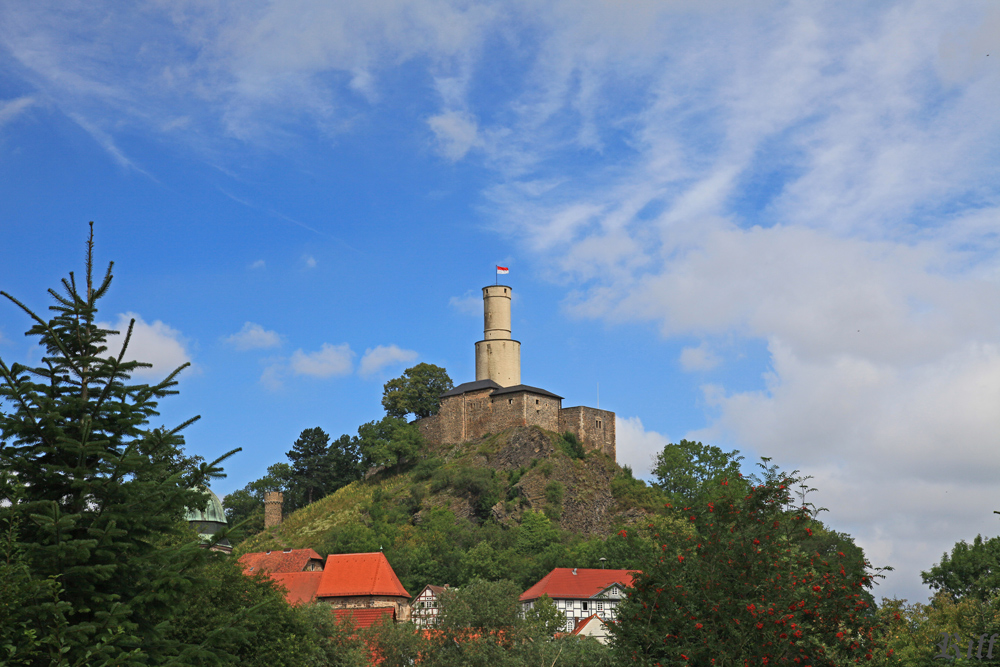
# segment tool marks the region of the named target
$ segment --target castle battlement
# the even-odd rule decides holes
[[[455,444],[479,438],[489,433],[496,433],[517,426],[536,426],[559,433],[572,432],[587,450],[600,450],[613,459],[616,455],[615,412],[580,406],[562,408],[563,397],[546,390],[520,383],[520,342],[512,339],[510,309],[512,290],[509,286],[496,285],[483,288],[484,306],[484,339],[476,343],[476,381],[461,384],[441,396],[440,409],[436,415],[419,420],[417,424],[423,436],[432,443]]]

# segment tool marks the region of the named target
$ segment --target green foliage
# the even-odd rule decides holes
[[[423,438],[415,426],[398,417],[386,416],[381,421],[364,424],[358,428],[359,449],[363,468],[383,467],[395,469],[397,472],[406,465],[412,462],[424,446]]]
[[[854,570],[843,552],[828,559],[800,548],[810,535],[813,518],[810,504],[794,507],[790,488],[802,480],[765,466],[763,483],[751,488],[724,480],[686,512],[696,535],[660,535],[660,548],[649,552],[629,596],[618,609],[617,622],[610,626],[619,659],[637,664],[708,664],[711,658],[719,664],[779,664],[800,659],[802,664],[838,665],[886,652],[868,591],[879,574],[864,561]]]
[[[554,601],[550,599],[547,595],[544,595],[535,601],[531,609],[525,613],[525,619],[527,623],[537,626],[539,633],[547,636],[551,636],[562,629],[566,622],[563,612],[559,610]]]
[[[42,350],[41,365],[32,368],[0,361],[0,472],[0,497],[14,500],[0,509],[0,526],[8,527],[11,558],[6,565],[20,609],[9,609],[5,650],[26,664],[161,664],[195,654],[218,660],[221,651],[210,643],[200,646],[185,638],[170,637],[166,630],[187,593],[205,583],[202,565],[209,556],[189,534],[182,520],[187,507],[204,506],[206,499],[198,488],[221,472],[217,466],[183,454],[181,430],[193,420],[169,430],[148,428],[159,400],[173,393],[179,368],[155,385],[131,383],[131,374],[151,365],[127,360],[132,323],[117,356],[110,356],[106,341],[111,332],[97,326],[98,301],[105,296],[112,282],[112,265],[97,285],[93,275],[93,234],[91,230],[82,285],[71,272],[59,291],[51,290],[53,317],[46,321],[8,294],[1,293],[33,319],[27,335],[37,338]]]
[[[317,498],[322,497],[330,483],[332,475],[331,466],[327,456],[329,445],[329,435],[318,427],[303,430],[287,455],[290,462],[296,485],[299,489],[303,499],[302,505],[311,504],[315,493]]]
[[[679,444],[669,444],[657,455],[653,471],[657,486],[666,493],[669,502],[676,506],[681,507],[692,505],[699,501],[705,490],[712,488],[723,479],[728,479],[732,484],[741,478],[739,464],[743,458],[738,451],[725,452],[718,447],[681,439]]]
[[[417,418],[424,418],[437,413],[441,395],[454,387],[453,383],[445,369],[431,364],[421,363],[406,370],[402,376],[389,381],[385,384],[382,404],[388,416],[402,419],[411,413]]]
[[[327,605],[320,603],[293,608],[285,602],[283,594],[269,577],[262,573],[251,576],[244,575],[238,561],[233,558],[220,557],[210,565],[206,582],[186,595],[178,609],[178,617],[169,632],[174,638],[200,643],[213,639],[214,643],[224,648],[227,655],[222,664],[244,667],[295,667],[299,665],[360,664],[363,653],[360,645],[352,644],[348,636],[350,629],[337,626]],[[215,664],[204,656],[193,654],[187,658],[187,665]]]
[[[981,600],[988,600],[1000,593],[1000,537],[994,537],[984,541],[981,535],[977,535],[971,545],[962,540],[953,547],[950,557],[946,552],[942,557],[941,562],[933,566],[929,571],[921,573],[923,582],[935,591],[941,591],[957,601],[965,597],[971,597]]]
[[[583,459],[587,455],[582,445],[574,433],[567,431],[560,438],[557,445],[560,450],[572,459]]]
[[[412,478],[416,481],[423,481],[431,479],[437,470],[441,468],[445,461],[439,457],[431,456],[420,460],[415,464],[411,472]]]
[[[942,636],[947,632],[950,646],[956,646],[955,637],[960,638],[957,643],[960,656],[964,658],[968,649],[968,641],[972,641],[971,664],[994,665],[1000,663],[1000,642],[996,639],[1000,631],[1000,597],[982,600],[969,596],[956,601],[944,592],[938,592],[928,604],[910,604],[905,600],[883,599],[877,613],[884,639],[888,643],[890,655],[873,661],[877,664],[929,667],[942,664],[936,656],[941,650]],[[992,659],[988,659],[990,638],[994,638]],[[954,648],[945,653],[954,660]]]
[[[263,531],[263,505],[265,493],[278,490],[284,494],[284,512],[288,514],[317,500],[360,478],[362,473],[359,438],[345,435],[330,443],[327,435],[321,428],[304,429],[287,455],[292,463],[279,462],[268,467],[266,475],[225,496],[222,500],[230,526],[240,525],[240,531],[246,535],[253,535]]]
[[[448,589],[440,595],[440,608],[439,627],[444,630],[460,630],[468,628],[485,631],[510,629],[519,627],[522,623],[518,598],[522,591],[518,584],[510,580],[490,581],[475,579],[458,589]]]
[[[565,491],[564,485],[560,481],[553,480],[548,483],[545,488],[545,495],[547,503],[544,510],[547,517],[553,520],[559,520],[562,510],[562,503]]]
[[[621,472],[614,477],[611,482],[611,494],[623,506],[643,508],[652,513],[660,511],[666,503],[666,499],[658,489],[648,487],[644,481],[635,479],[629,466],[624,466]]]

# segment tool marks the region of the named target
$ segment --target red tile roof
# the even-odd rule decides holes
[[[317,589],[322,575],[322,571],[313,571],[311,572],[268,573],[270,577],[286,590],[285,599],[291,605],[310,602],[315,599]]]
[[[292,549],[283,551],[276,550],[264,552],[258,552],[245,554],[238,559],[248,574],[263,571],[279,573],[296,572],[303,572],[311,559],[322,562],[322,557],[312,549]]]
[[[411,598],[402,585],[382,552],[371,553],[330,555],[327,559],[317,594],[318,598],[378,595]]]
[[[334,609],[332,612],[339,621],[345,617],[351,617],[357,629],[361,629],[368,628],[382,618],[387,616],[390,621],[395,619],[394,607],[376,607],[371,608]]]
[[[612,570],[605,569],[563,568],[556,568],[520,596],[520,601],[530,601],[545,595],[554,599],[590,599],[613,584],[617,583],[624,587],[632,586],[632,571],[622,569]]]

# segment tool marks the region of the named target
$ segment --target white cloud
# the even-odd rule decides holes
[[[118,357],[131,319],[136,319],[125,357],[125,361],[138,361],[152,364],[152,368],[141,368],[135,372],[134,376],[142,379],[153,378],[161,379],[181,365],[192,361],[182,334],[159,320],[149,323],[145,322],[137,313],[128,313],[120,314],[116,323],[98,323],[99,327],[118,331],[118,334],[107,336],[108,355]]]
[[[249,268],[253,270],[262,269],[266,268],[265,260],[260,259],[255,261],[251,264]]]
[[[0,100],[0,127],[2,127],[22,114],[37,102],[32,96],[23,96],[22,97],[6,100]]]
[[[389,366],[408,363],[414,361],[418,356],[417,352],[400,348],[394,344],[386,346],[380,345],[374,348],[367,349],[360,362],[359,373],[362,377],[370,378]]]
[[[239,350],[261,349],[275,347],[281,344],[281,336],[276,332],[264,329],[261,325],[250,322],[246,322],[240,331],[226,338],[225,341]]]
[[[460,313],[472,316],[481,316],[483,313],[483,300],[481,295],[468,293],[460,297],[452,296],[449,300],[449,305]]]
[[[428,120],[428,124],[435,135],[440,153],[449,160],[456,161],[461,159],[474,147],[481,144],[475,118],[466,112],[452,110],[432,117]]]
[[[702,342],[698,347],[686,347],[682,349],[679,358],[680,365],[684,371],[706,371],[714,369],[721,363],[722,359],[712,350],[711,350],[706,342]]]
[[[260,383],[267,389],[271,391],[277,391],[284,387],[284,379],[288,372],[288,365],[286,360],[272,360],[265,368],[260,377]]]
[[[355,354],[346,343],[335,345],[324,343],[318,351],[307,353],[300,349],[294,352],[290,361],[290,370],[296,374],[324,378],[348,375],[353,371],[353,358]]]
[[[307,255],[303,259],[306,267],[310,269],[314,268],[318,265],[316,260],[313,256]]]
[[[640,418],[636,416],[626,418],[616,415],[616,458],[619,464],[630,466],[635,477],[649,477],[657,454],[661,452],[670,441],[667,437],[655,431],[647,431],[644,427]]]

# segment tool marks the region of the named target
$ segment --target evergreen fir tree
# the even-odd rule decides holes
[[[314,495],[317,499],[326,495],[326,489],[329,485],[331,476],[330,463],[328,457],[329,435],[318,427],[303,430],[286,456],[291,462],[295,483],[304,501],[303,505],[312,504]]]
[[[107,336],[117,333],[97,326],[98,303],[112,285],[112,263],[98,285],[93,277],[93,226],[91,222],[84,284],[79,286],[73,273],[62,281],[62,291],[50,289],[52,318],[46,321],[5,291],[0,293],[22,309],[35,322],[26,335],[36,337],[44,351],[40,365],[33,368],[0,360],[0,495],[0,526],[7,526],[12,537],[6,551],[18,555],[10,561],[24,579],[17,590],[24,599],[15,617],[4,621],[35,630],[28,636],[8,637],[1,660],[16,664],[72,665],[187,664],[213,662],[213,652],[169,637],[169,626],[182,597],[198,584],[203,562],[214,556],[195,541],[182,520],[186,507],[204,506],[207,498],[197,489],[222,471],[217,466],[183,455],[181,430],[198,417],[172,429],[149,429],[160,399],[174,393],[179,368],[155,385],[132,383],[131,374],[151,365],[125,359],[134,321],[117,356],[108,355]]]

